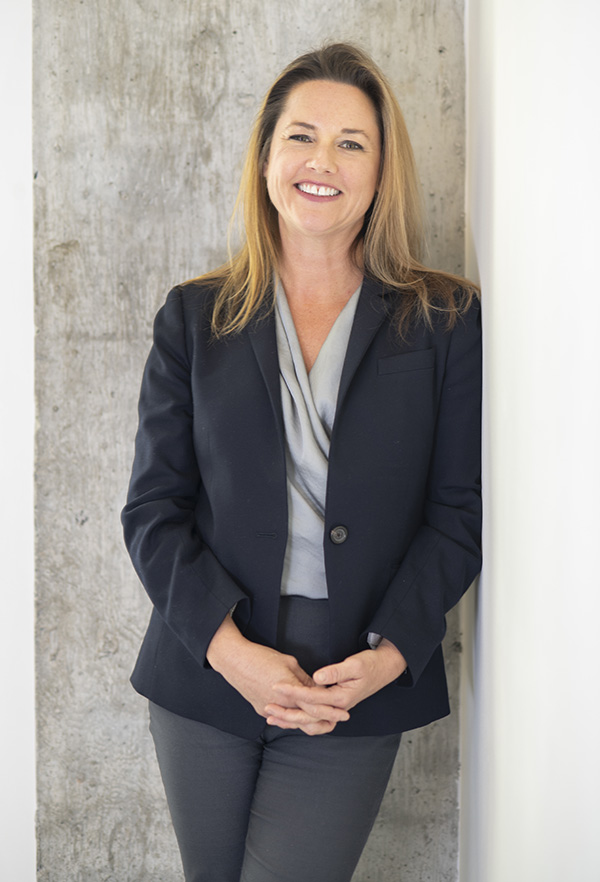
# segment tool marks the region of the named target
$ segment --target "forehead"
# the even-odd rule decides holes
[[[352,85],[324,80],[313,80],[296,85],[289,93],[277,125],[286,126],[294,122],[302,122],[322,127],[329,126],[341,128],[378,129],[376,110],[370,98],[360,89]]]

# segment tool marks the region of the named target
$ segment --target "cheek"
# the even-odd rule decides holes
[[[285,161],[285,157],[270,157],[264,168],[265,177],[267,188],[272,195],[282,194],[287,189],[287,185],[293,172],[290,168],[290,163]]]
[[[267,167],[265,167],[264,176],[266,189],[268,198],[272,205],[279,211],[280,195],[280,189],[278,185],[278,180],[275,168],[271,164]]]
[[[366,190],[368,193],[368,199],[370,205],[373,197],[376,195],[379,182],[377,173],[373,173],[370,177]]]

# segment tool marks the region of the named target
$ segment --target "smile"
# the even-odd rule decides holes
[[[319,186],[312,184],[299,183],[296,186],[300,191],[314,196],[327,197],[336,196],[342,192],[330,187],[323,186]]]

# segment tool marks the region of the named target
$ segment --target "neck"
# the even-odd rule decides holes
[[[315,303],[321,301],[345,303],[357,288],[362,278],[360,250],[357,255],[358,260],[352,258],[347,243],[334,243],[320,240],[285,242],[282,236],[282,256],[278,269],[280,278],[288,298],[298,298]]]

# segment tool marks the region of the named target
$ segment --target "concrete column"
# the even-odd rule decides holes
[[[600,368],[597,339],[600,316],[596,277],[598,242],[597,200],[600,194],[597,36],[600,19],[596,5],[580,0],[567,4],[537,0],[469,0],[469,147],[468,204],[473,240],[472,259],[478,262],[484,293],[486,407],[485,420],[485,565],[475,623],[475,663],[462,682],[471,712],[470,738],[463,755],[469,774],[464,780],[462,882],[596,882],[600,877],[598,790],[600,786],[600,660],[597,635],[600,605],[597,552],[599,532]]]
[[[232,207],[245,141],[260,98],[282,66],[301,52],[328,39],[351,39],[365,46],[390,76],[406,114],[420,167],[431,230],[431,263],[459,272],[463,269],[464,93],[462,0],[381,0],[377,3],[274,0],[179,0],[175,2],[36,0],[34,41],[35,97],[37,398],[39,423],[37,450],[38,740],[40,881],[164,882],[179,878],[178,858],[146,726],[144,702],[134,694],[127,682],[149,614],[149,604],[134,575],[122,545],[119,521],[131,462],[138,390],[154,314],[170,286],[216,265],[224,259],[226,223]],[[458,716],[406,737],[383,811],[356,880],[377,882],[456,878],[457,844]],[[447,645],[453,701],[457,705],[460,635],[453,615]]]

